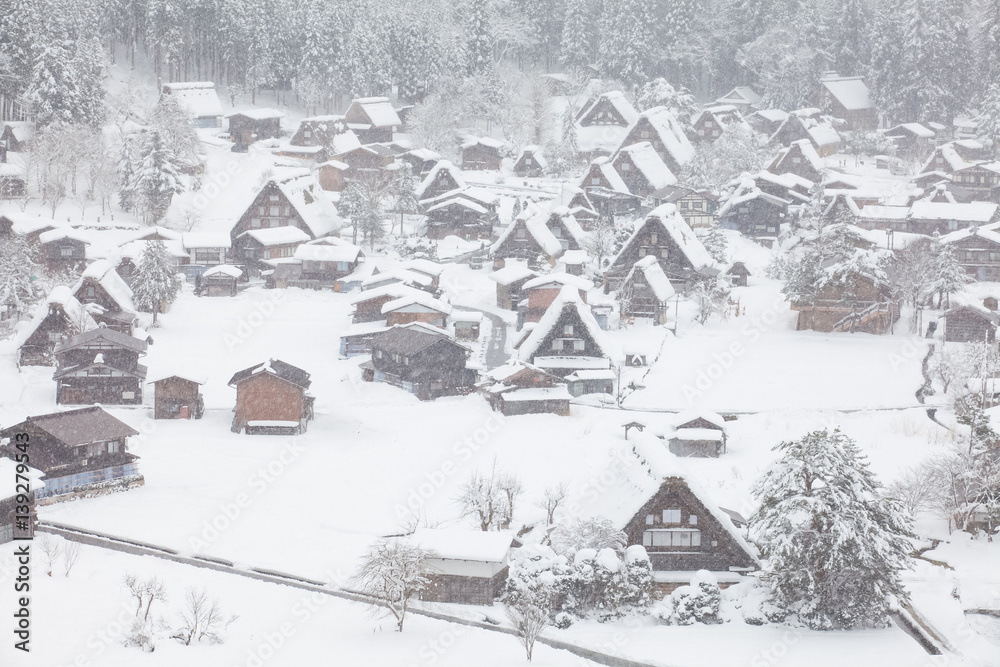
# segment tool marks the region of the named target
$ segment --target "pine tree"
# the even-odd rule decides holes
[[[166,146],[159,131],[153,130],[144,145],[139,168],[136,174],[136,190],[138,194],[139,204],[142,209],[147,222],[156,223],[165,216],[174,194],[180,193],[184,189],[180,179],[173,152]]]
[[[494,63],[489,21],[489,0],[471,0],[470,23],[468,27],[467,54],[468,70],[470,74],[482,73],[492,71]]]
[[[166,306],[174,302],[179,294],[181,283],[165,245],[161,240],[147,242],[139,261],[132,283],[134,304],[141,310],[153,313],[153,324],[157,322],[157,314]]]
[[[604,74],[608,77],[619,80],[630,86],[639,86],[648,79],[647,70],[654,40],[651,31],[651,20],[648,1],[644,0],[619,0],[618,2],[605,2],[600,22],[602,38],[599,50],[599,61]]]
[[[960,291],[968,284],[974,281],[973,277],[968,274],[958,259],[951,244],[942,243],[939,250],[934,257],[934,267],[933,291],[938,294],[938,302],[942,307],[950,302],[950,296]]]
[[[594,60],[594,46],[596,39],[594,28],[597,19],[591,0],[567,0],[565,9],[563,26],[560,45],[560,62],[568,72],[581,72]]]
[[[1000,0],[986,0],[980,19],[978,37],[980,52],[979,61],[981,65],[979,80],[982,87],[988,86],[992,88],[1000,79]]]
[[[400,235],[403,231],[404,214],[414,214],[419,212],[419,202],[416,193],[417,181],[414,177],[410,163],[403,162],[397,174],[393,184],[393,194],[394,198],[393,211],[399,213]]]
[[[822,630],[886,626],[894,598],[907,598],[899,573],[907,568],[912,534],[908,515],[898,501],[882,496],[880,485],[855,442],[836,429],[811,432],[799,440],[782,442],[773,449],[781,456],[755,484],[753,492],[760,505],[749,521],[766,563],[764,574],[774,604],[787,615],[796,617],[810,628]]]
[[[133,140],[125,136],[122,143],[118,158],[118,202],[120,207],[127,212],[131,212],[135,210],[138,204],[137,180],[135,158],[133,151]]]
[[[718,222],[714,222],[709,229],[702,240],[703,245],[715,261],[721,264],[725,264],[727,260],[728,241]]]
[[[30,83],[26,95],[26,99],[40,126],[58,122],[73,123],[80,108],[80,98],[75,71],[71,63],[72,55],[65,44],[55,43],[46,47],[38,54],[33,67]]]
[[[43,276],[44,268],[36,259],[36,253],[23,235],[11,234],[0,246],[0,305],[7,309],[0,315],[0,319],[15,317],[26,312],[29,306],[43,296],[44,292],[38,279]]]

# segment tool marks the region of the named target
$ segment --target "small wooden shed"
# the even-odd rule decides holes
[[[202,273],[199,280],[200,290],[201,295],[212,297],[227,296],[236,296],[238,289],[238,284],[243,274],[242,270],[235,266],[223,264],[210,267]]]
[[[154,379],[148,383],[154,385],[154,419],[200,419],[204,412],[204,402],[200,390],[200,386],[205,384],[205,380],[191,375],[172,374]]]
[[[746,287],[748,284],[748,279],[751,274],[743,262],[735,262],[725,274],[733,286],[737,286]]]

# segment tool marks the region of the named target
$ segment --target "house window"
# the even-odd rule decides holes
[[[251,227],[254,228],[260,228],[261,226],[261,219],[259,218],[252,218],[251,221]]]
[[[88,286],[86,291],[86,295],[89,297],[95,297],[96,295],[95,287],[93,286]]]
[[[792,159],[792,163],[794,164],[798,164],[801,163],[801,158],[799,157],[793,157]]]
[[[621,166],[622,171],[626,171],[626,172],[630,170],[630,164],[626,162],[627,163],[622,163]]]
[[[573,325],[564,325],[563,330],[564,335],[569,335],[569,336],[573,335]]]
[[[583,340],[578,339],[573,341],[573,349],[576,351],[582,351],[586,348]]]
[[[73,255],[73,246],[60,246],[60,255],[64,257],[68,257]]]
[[[304,137],[307,138],[311,138],[312,134],[310,130],[304,130]]]
[[[270,206],[269,215],[273,217],[276,217],[280,215],[279,211],[279,207],[275,205],[271,205],[273,206]]]
[[[661,248],[660,251],[660,255],[662,259],[667,259],[669,255],[669,250],[666,248]]]
[[[107,453],[112,454],[119,453],[121,450],[121,443],[118,441],[107,442]]]
[[[600,185],[600,178],[598,177],[593,177],[591,180],[591,185],[596,186]]]
[[[382,350],[377,350],[376,353],[376,358],[381,359],[382,359],[384,355]]]
[[[681,204],[681,208],[682,210],[686,210],[690,208],[690,203],[682,200]]]
[[[649,131],[647,130],[642,130],[640,133],[641,138],[645,138],[643,139],[649,138]]]
[[[278,195],[274,194],[273,194],[269,196],[269,201],[274,202],[280,201]]]
[[[404,356],[403,359],[403,364],[408,366],[410,363],[410,359],[408,356]]]
[[[717,129],[716,129],[712,131],[712,136],[714,137],[718,137],[720,134],[719,130]]]
[[[646,525],[653,525],[654,523],[654,514],[650,514],[646,516]]]
[[[516,238],[519,239],[525,239],[526,237],[526,230],[522,227],[523,228],[518,228],[516,231]]]
[[[662,519],[664,523],[681,523],[681,509],[665,509],[662,513],[664,518]]]
[[[643,532],[643,545],[651,547],[697,547],[701,546],[701,540],[700,531],[696,530],[676,529],[654,529]]]
[[[698,516],[696,515],[690,515],[689,518],[689,524],[693,526],[697,525],[698,523]]]
[[[657,243],[658,239],[658,234],[654,232],[650,234],[650,243],[654,245]]]
[[[266,210],[267,210],[266,206],[261,206],[257,208],[260,215],[266,215]]]
[[[552,342],[552,349],[555,350],[559,350],[559,351],[563,350],[563,339],[556,338]]]

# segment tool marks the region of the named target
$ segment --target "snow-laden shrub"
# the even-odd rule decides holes
[[[651,613],[655,617],[669,624],[676,625],[690,625],[696,623],[712,624],[721,622],[719,615],[721,596],[721,591],[715,578],[709,571],[699,570],[691,580],[690,585],[679,587],[654,607]]]

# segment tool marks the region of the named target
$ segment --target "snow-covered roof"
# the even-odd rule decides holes
[[[822,84],[833,97],[848,111],[862,110],[874,108],[869,95],[869,89],[865,84],[862,77],[837,77],[820,80]]]
[[[571,285],[586,292],[593,288],[593,282],[582,276],[578,276],[561,272],[540,275],[525,282],[521,290],[526,291],[547,285]]]
[[[187,232],[182,235],[182,244],[186,249],[223,248],[229,249],[231,246],[231,238],[229,234],[224,232]]]
[[[460,170],[450,160],[439,160],[430,170],[426,176],[418,186],[415,191],[417,198],[422,200],[425,192],[435,181],[441,171],[445,170],[449,172],[457,185],[457,189],[464,189],[466,185]]]
[[[650,142],[645,141],[621,148],[618,155],[627,154],[635,166],[643,175],[653,190],[657,190],[668,185],[673,185],[677,183],[676,177],[655,150]],[[613,163],[617,163],[617,156]]]
[[[451,313],[452,309],[450,304],[434,297],[426,292],[418,290],[411,293],[383,304],[381,310],[382,314],[387,314],[394,311],[414,305],[429,309],[446,315]]]
[[[46,474],[32,467],[23,468],[24,464],[20,464],[11,458],[0,457],[0,474],[4,480],[20,480],[26,478],[29,480],[29,484],[32,491],[37,492],[43,489],[45,483],[42,479]],[[19,493],[15,484],[13,482],[6,484],[0,492],[0,500],[5,500],[16,497]]]
[[[657,134],[666,151],[681,165],[688,163],[695,155],[695,149],[681,127],[674,114],[670,109],[664,106],[659,106],[648,109],[641,113],[640,117],[647,119]]]
[[[955,203],[943,202],[916,201],[911,205],[909,218],[921,219],[952,220],[985,224],[992,221],[998,210],[998,205],[993,203],[985,202]]]
[[[704,428],[682,428],[677,430],[673,433],[673,437],[682,440],[696,441],[701,440],[710,440],[721,441],[724,436],[723,432],[714,429]]]
[[[572,396],[565,385],[560,384],[552,387],[541,387],[519,388],[510,391],[502,392],[504,402],[559,400],[570,400]]]
[[[653,292],[658,301],[665,302],[676,294],[674,289],[655,256],[649,255],[636,262],[623,282],[628,283],[631,279],[635,271],[641,271],[647,283]]]
[[[975,226],[957,230],[941,237],[940,240],[943,243],[953,243],[972,236],[976,236],[990,241],[996,244],[1000,245],[1000,232],[996,231],[1000,228],[1000,223],[994,223],[986,226],[980,227]]]
[[[818,146],[827,146],[839,144],[841,138],[839,134],[831,124],[820,122],[809,126],[806,128],[812,142]]]
[[[208,268],[202,275],[202,277],[209,277],[217,275],[222,275],[234,278],[240,278],[243,274],[242,270],[235,266],[223,264]]]
[[[633,105],[627,99],[622,91],[608,91],[598,96],[594,101],[579,117],[585,117],[602,99],[608,101],[624,119],[627,125],[631,125],[636,121],[638,114]]]
[[[524,264],[516,263],[512,263],[490,274],[489,278],[501,285],[508,285],[518,280],[526,278],[530,278],[538,274],[529,268]]]
[[[909,122],[900,124],[886,131],[886,135],[893,135],[898,129],[903,129],[915,136],[921,138],[932,138],[937,135],[934,131],[919,123],[913,122]]]
[[[612,190],[626,194],[630,193],[629,189],[607,157],[600,157],[594,159],[591,164],[591,170],[596,166]],[[590,171],[585,175],[580,187],[583,188],[589,187]]]
[[[270,108],[255,108],[253,109],[245,109],[233,112],[227,115],[226,118],[231,118],[235,116],[243,116],[255,120],[262,120],[280,118],[285,117],[285,113],[276,109]]]
[[[488,137],[482,137],[468,136],[461,145],[463,149],[472,147],[477,145],[481,145],[492,148],[499,149],[506,145],[504,141]]]
[[[531,361],[543,341],[555,327],[561,317],[563,310],[568,308],[575,310],[581,322],[600,351],[608,358],[612,358],[613,353],[605,334],[598,325],[589,307],[584,303],[576,286],[566,284],[561,290],[559,294],[553,301],[529,335],[518,349],[518,358],[524,361]],[[535,359],[536,365],[543,366]]]
[[[411,271],[401,267],[396,268],[374,273],[361,281],[363,292],[370,285],[376,285],[390,279],[393,283],[410,283],[428,286],[433,282],[433,279],[425,274]]]
[[[792,142],[793,146],[798,145],[804,158],[809,161],[811,166],[818,171],[822,172],[825,168],[825,164],[810,141],[805,139]]]
[[[223,110],[222,106],[212,82],[185,82],[181,83],[163,84],[163,91],[175,99],[180,107],[195,118],[219,117],[223,115]]]
[[[675,204],[667,203],[652,210],[647,216],[642,224],[637,226],[612,263],[612,266],[616,264],[622,253],[626,251],[647,225],[657,225],[667,233],[681,252],[685,255],[692,266],[697,270],[704,268],[718,268],[711,256],[697,237],[678,212]]]
[[[494,249],[499,248],[510,236],[520,224],[524,224],[528,232],[546,254],[552,257],[558,256],[563,250],[561,243],[546,225],[550,213],[533,208],[525,212],[505,229],[493,246]]]
[[[302,243],[309,240],[310,237],[302,230],[297,227],[291,226],[283,226],[278,227],[247,230],[238,236],[248,236],[254,239],[264,246],[270,246],[297,243]]]
[[[70,228],[58,228],[41,233],[38,238],[40,243],[44,244],[65,239],[69,239],[79,241],[88,245],[90,244],[89,237],[74,229]]]
[[[368,98],[359,98],[352,101],[352,106],[356,105],[360,107],[371,121],[373,127],[395,127],[403,124],[397,113],[390,103],[388,98],[384,97],[370,97]]]
[[[402,268],[424,274],[433,277],[439,277],[443,272],[445,267],[441,264],[425,258],[414,258],[403,263]]]
[[[117,273],[114,266],[106,260],[101,259],[94,262],[87,267],[77,282],[71,289],[72,293],[76,294],[83,285],[86,279],[91,279],[99,283],[123,311],[136,311],[135,307],[132,301],[132,290]]]
[[[418,528],[407,538],[413,543],[433,553],[433,557],[447,559],[492,562],[500,563],[506,560],[513,542],[513,535],[505,532],[487,532],[475,530]]]
[[[759,110],[754,114],[770,122],[774,122],[781,123],[788,119],[789,113],[779,109],[766,109],[764,110]]]
[[[206,376],[190,372],[178,372],[172,371],[170,372],[166,372],[156,375],[151,378],[147,378],[147,384],[153,384],[162,380],[174,377],[189,381],[201,385],[206,384],[207,380]]]
[[[761,101],[761,96],[748,86],[736,86],[728,93],[714,101],[718,104],[730,104],[737,103],[755,105]]]
[[[460,196],[456,196],[447,199],[439,203],[427,208],[425,212],[427,213],[455,206],[459,206],[480,214],[487,214],[487,209],[479,204]]]
[[[704,411],[689,410],[678,413],[673,420],[674,426],[680,427],[700,419],[708,422],[717,427],[717,429],[724,431],[726,427],[724,418],[717,413]]]
[[[146,248],[151,241],[139,240],[128,242],[121,246],[118,251],[121,257],[136,260],[142,256]],[[190,257],[180,240],[171,239],[162,242],[169,256],[178,259],[186,259]]]
[[[306,169],[294,169],[286,176],[272,180],[286,197],[314,236],[318,238],[333,233],[341,228],[342,222],[336,209],[320,186],[315,176]]]
[[[565,379],[571,381],[578,381],[611,380],[615,379],[615,372],[611,369],[604,368],[600,369],[580,369],[575,371]]]
[[[360,248],[348,243],[335,245],[307,243],[297,247],[294,254],[295,259],[308,261],[343,262],[354,262],[362,252]]]
[[[414,294],[425,294],[427,293],[400,282],[396,282],[369,290],[364,290],[358,295],[352,298],[349,303],[354,305],[379,298],[389,297],[396,299]]]
[[[82,332],[92,329],[98,326],[88,311],[74,296],[69,287],[61,285],[53,288],[45,301],[37,306],[32,320],[25,325],[18,325],[18,330],[14,340],[15,347],[20,347],[34,333],[49,314],[51,305],[59,305],[70,322]]]

